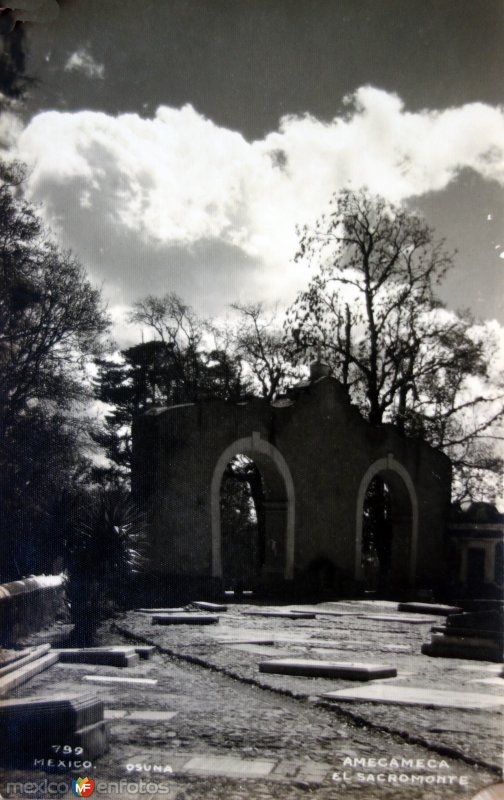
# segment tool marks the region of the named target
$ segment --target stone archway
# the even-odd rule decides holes
[[[393,454],[388,454],[386,458],[382,458],[374,462],[367,470],[360,483],[357,499],[356,517],[355,560],[355,577],[356,581],[362,581],[364,576],[362,564],[363,522],[364,503],[367,491],[372,479],[379,475],[384,478],[390,490],[394,512],[393,521],[394,533],[392,568],[396,567],[397,573],[401,572],[400,567],[405,556],[408,561],[407,581],[410,586],[415,585],[417,553],[418,529],[418,500],[415,488],[410,475],[403,465],[394,459]]]
[[[277,448],[260,437],[260,433],[254,431],[251,436],[236,440],[223,451],[218,459],[213,472],[211,483],[212,577],[222,578],[222,551],[220,489],[225,468],[232,458],[239,454],[246,455],[256,463],[270,492],[265,502],[267,562],[266,566],[271,573],[280,572],[283,579],[292,581],[294,572],[295,497],[293,480],[288,466],[283,456]]]

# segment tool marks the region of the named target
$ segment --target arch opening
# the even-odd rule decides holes
[[[406,469],[389,456],[374,463],[362,479],[358,494],[357,516],[355,577],[369,589],[383,595],[393,595],[395,591],[413,587],[415,582],[418,527],[418,504],[414,485]]]
[[[291,474],[281,453],[271,443],[261,440],[258,433],[230,445],[221,455],[214,470],[211,489],[212,539],[212,574],[227,583],[231,579],[235,584],[242,585],[244,580],[253,580],[254,586],[271,584],[278,580],[291,580],[293,575],[294,549],[294,489]],[[243,484],[239,490],[236,486],[236,478]],[[235,522],[243,529],[238,531]]]
[[[220,490],[222,576],[225,589],[230,589],[239,594],[244,589],[255,589],[259,582],[265,561],[265,483],[260,471],[252,459],[243,454],[238,454],[226,465],[222,478]]]

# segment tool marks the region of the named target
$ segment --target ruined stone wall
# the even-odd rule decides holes
[[[58,616],[64,615],[66,610],[63,580],[62,576],[33,576],[22,580],[0,585],[0,645],[6,645],[14,643],[23,636],[41,629],[55,621]]]
[[[342,386],[334,378],[323,378],[295,389],[289,399],[273,405],[259,398],[238,405],[217,401],[174,407],[148,413],[135,422],[133,434],[134,448],[133,487],[138,497],[151,504],[153,517],[152,536],[152,570],[159,575],[219,576],[219,533],[216,521],[216,495],[220,482],[217,465],[240,451],[256,460],[258,468],[267,472],[265,483],[270,485],[273,511],[281,512],[282,502],[291,515],[292,528],[272,533],[277,555],[271,552],[266,570],[271,581],[300,579],[315,562],[329,562],[336,568],[337,578],[344,585],[363,577],[360,573],[359,526],[363,495],[372,476],[381,473],[396,491],[397,545],[396,561],[404,566],[404,585],[433,586],[443,582],[445,565],[444,536],[450,500],[451,467],[447,458],[424,443],[402,437],[392,426],[370,426],[350,403]],[[415,550],[414,575],[410,569]],[[289,546],[292,550],[289,567]]]

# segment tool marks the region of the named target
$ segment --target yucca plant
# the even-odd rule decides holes
[[[67,546],[67,595],[71,604],[71,615],[75,626],[74,640],[85,646],[92,644],[98,624],[119,609],[126,608],[135,577],[141,572],[145,559],[147,525],[145,517],[130,499],[127,493],[121,490],[102,490],[90,495],[77,514]]]

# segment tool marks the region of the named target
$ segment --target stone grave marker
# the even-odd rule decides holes
[[[139,710],[135,710],[128,713],[127,721],[140,722],[165,722],[174,718],[178,712],[174,711],[161,711]]]
[[[304,609],[292,609],[290,613],[312,613],[317,616],[340,617],[344,617],[359,616],[359,611],[354,611],[332,610],[313,608],[308,608]]]
[[[315,613],[311,612],[297,612],[274,610],[276,611],[254,611],[243,611],[241,615],[252,616],[256,616],[268,618],[268,617],[288,619],[315,619]]]
[[[339,690],[323,694],[322,697],[329,700],[346,702],[373,703],[405,705],[411,705],[468,709],[481,709],[504,705],[504,696],[496,696],[487,694],[428,689],[422,688],[375,684],[370,686],[353,689]]]
[[[214,613],[219,612],[227,612],[228,608],[227,605],[222,604],[218,604],[204,601],[192,601],[191,605],[199,609]]]
[[[181,607],[173,608],[173,607],[166,608],[139,608],[134,611],[138,613],[153,614],[161,613],[164,614],[177,614],[186,612],[186,607]]]
[[[63,694],[50,696],[4,700],[0,701],[0,726],[4,735],[3,740],[8,743],[8,752],[4,756],[13,755],[15,759],[55,758],[54,746],[82,747],[84,751],[80,759],[93,759],[107,750],[107,734],[104,718],[104,703],[92,694]]]
[[[182,613],[178,614],[157,614],[152,616],[152,625],[180,625],[184,624],[189,625],[207,625],[219,623],[219,617],[208,614],[186,613]]]
[[[403,612],[427,614],[443,616],[460,613],[462,609],[458,607],[447,605],[430,603],[414,602],[404,602],[397,605],[397,610]]]
[[[313,677],[336,678],[351,680],[366,681],[379,678],[397,677],[397,668],[385,665],[361,663],[321,661],[302,659],[281,659],[259,663],[260,672],[267,673]]]
[[[189,760],[184,766],[184,771],[195,773],[204,773],[234,777],[253,778],[267,777],[276,765],[275,761],[259,759],[246,759],[234,756],[221,756],[209,755],[207,756],[196,756]]]
[[[56,650],[59,656],[60,663],[75,663],[105,665],[119,667],[126,667],[135,666],[139,661],[140,657],[133,647],[113,648],[102,647],[104,648],[73,648]]]
[[[157,679],[136,678],[96,675],[84,675],[83,680],[94,683],[113,684],[121,684],[135,686],[154,686],[158,683]]]
[[[412,625],[419,624],[427,624],[432,625],[432,619],[428,618],[412,617],[408,617],[399,615],[379,614],[359,614],[359,618],[378,621],[400,623]]]

